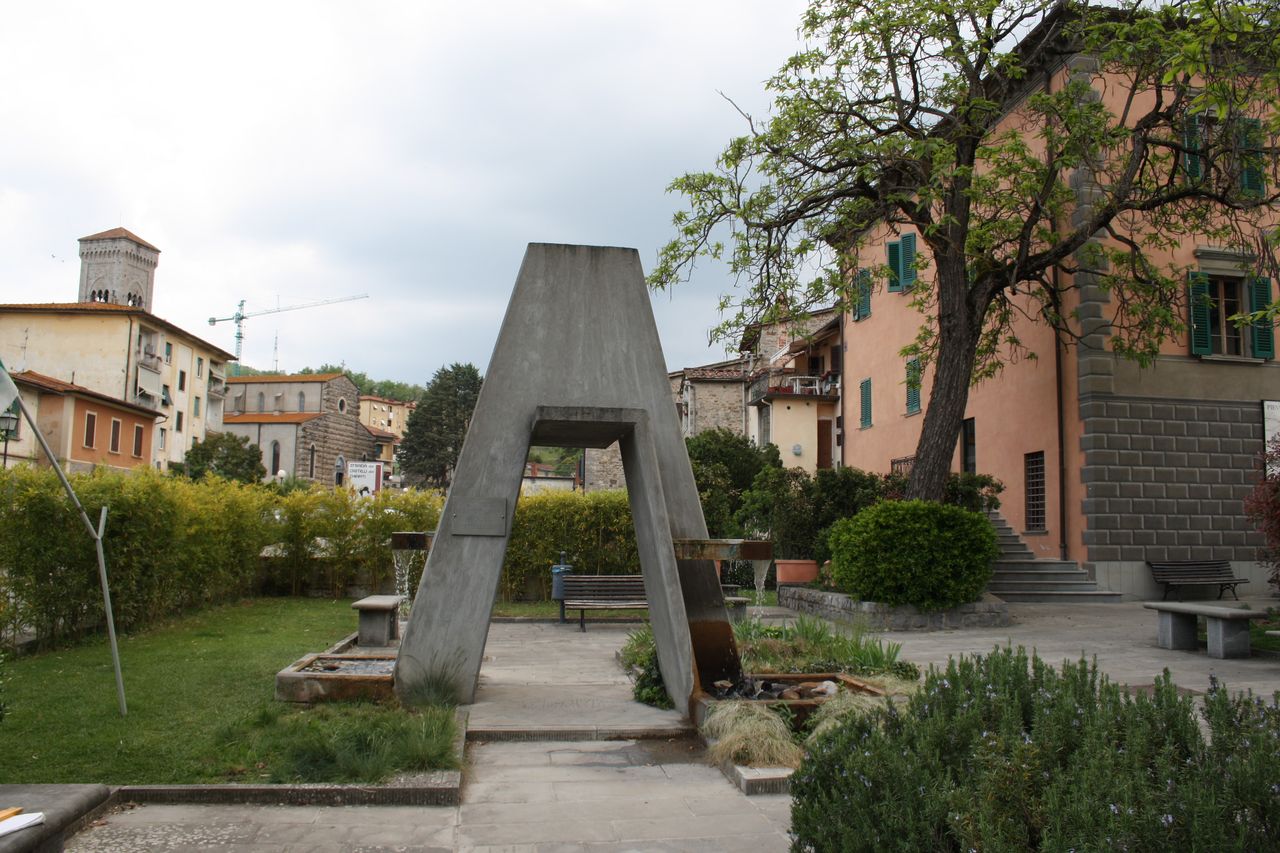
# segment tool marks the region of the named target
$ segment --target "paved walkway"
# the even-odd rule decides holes
[[[559,729],[584,738],[631,728],[645,732],[649,740],[513,741],[470,743],[460,807],[391,807],[141,806],[116,813],[71,839],[68,851],[224,851],[228,853],[462,850],[493,851],[787,851],[790,799],[784,795],[745,797],[706,761],[678,713],[640,706],[630,699],[630,683],[614,659],[632,625],[589,624],[584,634],[574,624],[496,623],[491,628],[469,731],[484,730],[497,737],[514,737],[519,729],[540,739]]]
[[[1040,657],[1056,665],[1065,659],[1097,658],[1098,667],[1115,682],[1136,686],[1149,685],[1167,667],[1178,686],[1203,693],[1212,674],[1234,691],[1250,690],[1268,697],[1280,688],[1280,659],[1271,656],[1224,660],[1209,658],[1204,650],[1180,651],[1161,649],[1156,644],[1157,614],[1136,602],[1080,606],[1024,603],[1008,605],[1013,622],[1009,627],[916,633],[892,632],[881,635],[886,639],[903,644],[902,657],[922,665],[944,665],[951,655],[989,652],[994,646],[1009,643],[1036,650]],[[1280,599],[1265,594],[1242,595],[1240,603],[1259,610],[1280,606]]]
[[[787,850],[790,800],[786,795],[745,797],[702,759],[701,749],[678,735],[682,724],[675,714],[641,707],[629,700],[629,685],[613,659],[632,626],[590,624],[585,635],[574,625],[503,623],[492,625],[470,728],[509,738],[517,728],[530,728],[534,737],[553,735],[552,729],[576,730],[576,737],[627,726],[670,730],[657,739],[471,743],[460,807],[344,807],[144,806],[119,812],[73,838],[66,849],[73,851],[361,851],[492,850],[496,851]],[[982,652],[1008,642],[1033,648],[1050,661],[1096,655],[1100,667],[1115,680],[1132,685],[1148,684],[1166,666],[1180,686],[1203,692],[1212,673],[1232,687],[1268,694],[1280,689],[1280,659],[1211,660],[1204,653],[1156,648],[1156,615],[1136,603],[1080,606],[1011,604],[1014,624],[1006,628],[884,635],[903,646],[903,658],[942,665],[951,654]],[[1276,605],[1276,599],[1256,595],[1249,603],[1257,608]]]

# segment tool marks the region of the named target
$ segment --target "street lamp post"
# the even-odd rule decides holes
[[[0,466],[0,470],[7,469],[7,458],[8,444],[12,433],[16,430],[19,419],[18,413],[10,409],[0,413],[0,433],[3,433],[3,462]]]

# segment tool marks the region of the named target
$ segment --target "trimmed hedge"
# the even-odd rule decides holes
[[[340,595],[358,575],[379,586],[394,576],[388,536],[393,529],[430,530],[436,527],[442,500],[438,493],[385,493],[369,501],[344,490],[299,490],[283,496],[268,488],[211,478],[195,482],[142,469],[129,474],[102,471],[71,476],[72,485],[95,526],[103,506],[109,507],[103,543],[117,628],[127,632],[167,619],[179,611],[269,590],[293,592],[321,588]],[[13,640],[30,632],[40,646],[66,641],[98,628],[103,620],[94,543],[51,469],[19,466],[0,473],[0,636]],[[281,556],[263,562],[263,548],[277,544]]]
[[[906,705],[849,717],[818,739],[790,783],[793,802],[791,827],[795,850],[1047,850],[1274,850],[1280,834],[1280,722],[1279,693],[1269,703],[1251,696],[1232,696],[1212,680],[1202,709],[1208,735],[1201,732],[1192,698],[1180,695],[1166,670],[1149,696],[1130,695],[1098,673],[1095,662],[1064,662],[1060,672],[1022,649],[1003,648],[986,655],[952,659],[945,671],[932,670]]]
[[[626,491],[582,492],[551,492],[523,497],[519,500],[506,553],[500,589],[503,600],[546,599],[550,596],[550,567],[558,563],[561,551],[565,552],[568,561],[578,574],[634,574],[640,571],[634,528]]]
[[[836,588],[860,599],[895,605],[911,604],[924,611],[944,609],[977,600],[991,577],[991,563],[998,554],[996,533],[983,514],[954,506],[922,501],[885,501],[863,509],[858,515],[834,523],[828,538]]]

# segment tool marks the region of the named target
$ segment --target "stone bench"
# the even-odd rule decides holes
[[[354,602],[351,607],[359,612],[357,645],[361,647],[383,647],[392,645],[393,641],[399,638],[399,610],[403,597],[398,595],[371,595]]]
[[[751,599],[743,596],[726,596],[724,599],[729,621],[735,623],[743,621],[747,616],[747,608]]]
[[[1209,656],[1215,659],[1249,657],[1251,645],[1248,620],[1266,617],[1266,612],[1209,605],[1164,601],[1143,603],[1145,608],[1158,611],[1158,646],[1165,649],[1182,650],[1198,648],[1197,633],[1197,617],[1205,616]]]
[[[0,837],[0,853],[16,853],[28,851],[62,851],[65,839],[81,827],[83,820],[107,804],[110,794],[109,788],[100,784],[31,784],[27,785],[0,785],[0,807],[22,807],[25,813],[41,812],[44,816],[44,823]]]

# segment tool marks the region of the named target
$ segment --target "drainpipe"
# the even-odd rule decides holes
[[[1068,559],[1066,489],[1067,469],[1065,455],[1064,411],[1063,400],[1064,386],[1063,377],[1062,354],[1064,345],[1061,339],[1061,334],[1055,327],[1054,334],[1055,394],[1057,437],[1058,470],[1059,540],[1060,560]],[[1061,317],[1060,284],[1060,269],[1056,264],[1052,271],[1052,276],[1054,292],[1052,302],[1056,314]],[[1052,92],[1052,71],[1045,70],[1045,90],[1047,95]],[[1055,222],[1055,231],[1059,225]]]
[[[1067,469],[1065,457],[1064,413],[1063,398],[1064,389],[1062,359],[1063,345],[1060,332],[1054,329],[1055,398],[1056,408],[1058,468],[1059,539],[1060,559],[1066,560],[1068,555],[1066,527],[1067,521],[1066,496],[1066,485]],[[1059,310],[1060,278],[1059,268],[1055,266],[1053,270],[1054,297],[1055,311]]]
[[[134,345],[134,319],[132,313],[129,317],[129,322],[128,337],[126,347],[126,366],[122,399],[129,403],[130,400],[130,386],[132,349]]]

